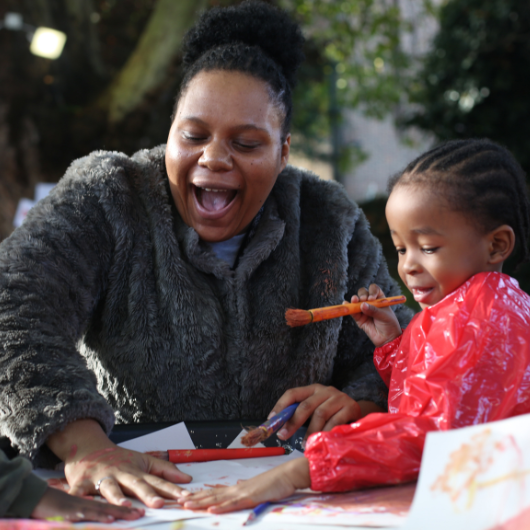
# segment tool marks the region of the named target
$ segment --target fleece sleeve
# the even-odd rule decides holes
[[[8,460],[4,453],[0,450],[0,517],[18,517],[29,518],[35,507],[41,499],[48,487],[47,483],[33,474],[31,464],[28,460],[21,457],[14,458],[13,460]]]
[[[344,317],[338,343],[337,354],[334,370],[334,385],[356,400],[363,400],[372,401],[386,410],[388,389],[375,368],[373,361],[374,346],[367,336],[355,323],[352,317]],[[394,296],[402,294],[397,284],[390,276],[380,243],[371,233],[365,216],[361,213],[356,223],[352,237],[348,247],[348,284],[345,298],[349,300],[362,287],[368,288],[370,284],[375,283],[382,289],[386,296]],[[405,306],[394,306],[394,310],[402,328],[406,327],[412,316],[412,311]]]
[[[33,460],[48,437],[71,422],[83,418],[94,418],[109,432],[114,422],[113,411],[97,390],[96,379],[76,347],[105,288],[106,272],[113,249],[112,231],[101,206],[101,194],[98,190],[97,171],[87,172],[82,158],[75,163],[50,196],[38,203],[29,213],[23,225],[0,245],[0,434],[7,436],[23,455]]]

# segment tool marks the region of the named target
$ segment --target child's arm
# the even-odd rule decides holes
[[[351,315],[359,327],[365,332],[377,348],[393,340],[401,335],[402,331],[396,316],[390,307],[382,308],[377,308],[368,304],[362,304],[362,313]],[[359,289],[358,294],[353,296],[351,300],[352,303],[375,300],[379,298],[384,298],[386,294],[375,284],[371,284],[368,290],[364,288]]]
[[[279,500],[291,496],[298,489],[304,489],[310,487],[311,481],[309,471],[309,464],[307,458],[299,458],[288,462],[272,469],[251,479],[239,482],[236,486],[212,488],[193,494],[187,491],[182,492],[182,497],[179,501],[185,508],[194,510],[208,508],[209,513],[222,513],[251,508],[263,502]]]

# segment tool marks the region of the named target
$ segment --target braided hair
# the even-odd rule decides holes
[[[296,83],[296,72],[304,57],[302,49],[304,40],[300,27],[284,11],[258,0],[248,0],[236,6],[213,8],[203,14],[197,23],[185,36],[183,47],[184,76],[174,109],[173,117],[180,99],[192,79],[201,71],[223,70],[241,72],[262,80],[267,83],[271,100],[280,110],[283,116],[282,131],[282,142],[290,130],[292,114],[292,91]]]
[[[396,186],[410,185],[428,187],[445,200],[451,210],[464,214],[481,231],[488,232],[503,224],[509,225],[514,231],[519,254],[517,264],[529,261],[528,241],[530,228],[530,207],[524,171],[508,150],[487,139],[467,139],[446,142],[432,149],[415,159],[400,173],[391,178],[388,185],[389,194]]]

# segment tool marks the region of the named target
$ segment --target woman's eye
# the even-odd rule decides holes
[[[236,147],[237,147],[244,150],[251,150],[256,148],[259,144],[255,142],[237,141],[235,143]]]
[[[184,133],[183,136],[185,140],[196,141],[201,141],[205,139],[205,137],[201,135],[194,134],[188,133]]]

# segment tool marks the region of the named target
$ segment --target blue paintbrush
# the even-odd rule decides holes
[[[269,502],[265,502],[255,507],[249,515],[247,519],[243,524],[243,526],[245,526],[251,523],[264,511],[272,504]]]
[[[293,415],[299,403],[295,403],[286,408],[276,415],[258,427],[251,430],[244,436],[240,439],[242,444],[247,447],[251,447],[264,440],[265,440],[280,429]]]

